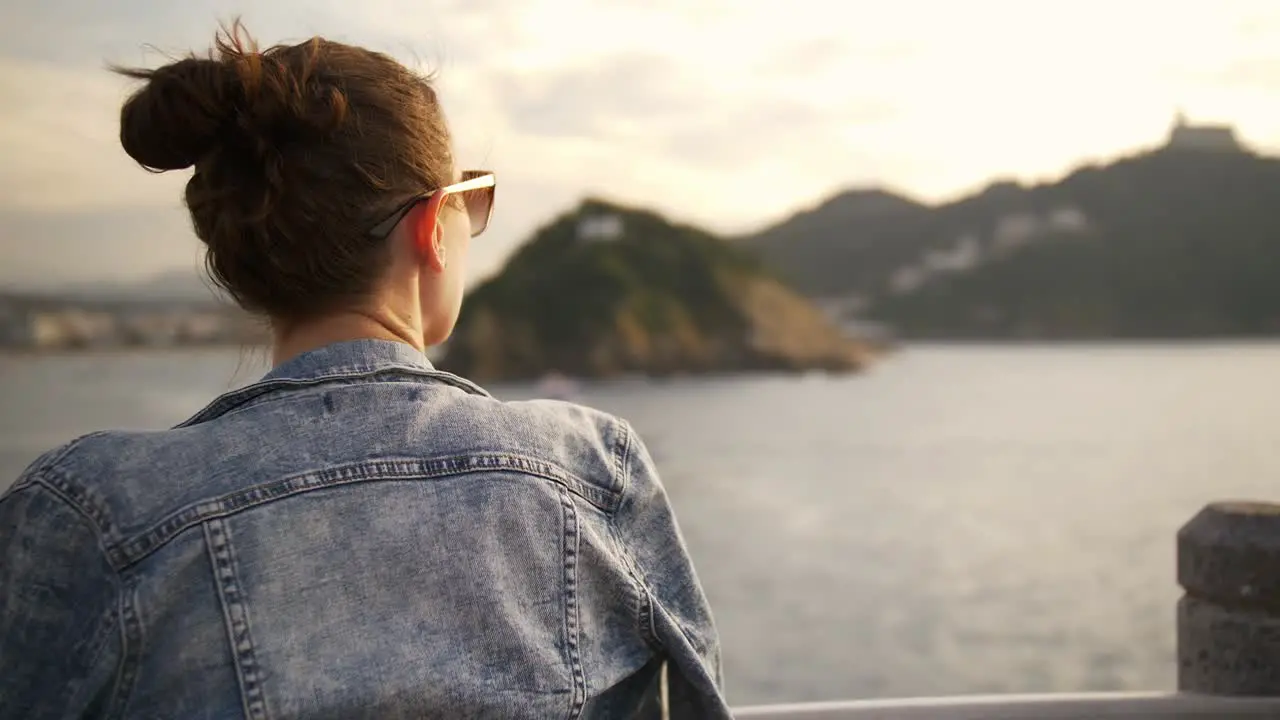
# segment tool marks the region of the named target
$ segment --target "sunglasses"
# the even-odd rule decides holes
[[[382,240],[387,238],[402,219],[420,202],[439,196],[442,203],[445,196],[460,193],[470,220],[472,238],[480,235],[486,228],[492,214],[496,185],[496,179],[493,171],[469,170],[462,173],[462,179],[457,183],[435,190],[413,196],[400,206],[388,217],[373,227],[368,233],[371,238]]]

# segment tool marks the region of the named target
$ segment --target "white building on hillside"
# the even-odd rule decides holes
[[[1044,230],[1044,223],[1040,217],[1034,213],[1020,212],[1001,216],[997,221],[992,236],[992,248],[997,254],[1027,244]]]
[[[617,214],[600,214],[583,217],[578,221],[577,234],[579,240],[590,242],[609,242],[619,239],[624,233],[623,219]]]
[[[1068,206],[1058,208],[1049,213],[1047,223],[1050,228],[1059,232],[1079,233],[1088,231],[1090,227],[1087,215],[1077,207]]]
[[[982,251],[979,237],[975,234],[970,233],[962,236],[949,248],[934,249],[926,252],[922,260],[923,266],[932,273],[951,273],[964,272],[977,266],[982,261]]]

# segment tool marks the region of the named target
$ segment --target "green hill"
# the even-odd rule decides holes
[[[927,226],[932,209],[928,206],[883,190],[865,189],[842,192],[812,209],[803,211],[757,234],[741,240],[742,245],[762,257],[798,290],[813,296],[830,296],[867,291],[875,287],[897,267],[911,261],[920,250],[919,238],[928,237]]]
[[[862,369],[868,358],[867,349],[838,332],[812,304],[780,283],[750,254],[696,228],[672,224],[655,214],[590,200],[546,226],[512,256],[501,273],[470,293],[440,366],[478,380],[535,378],[553,372],[586,377],[634,373],[651,374],[820,369],[842,371]]]
[[[1002,183],[961,201],[933,207],[901,202],[895,212],[850,214],[821,228],[816,219],[839,217],[839,198],[806,214],[809,231],[797,231],[794,220],[743,240],[803,291],[814,296],[858,296],[865,301],[864,315],[895,326],[902,335],[921,337],[1012,337],[1063,338],[1248,336],[1280,333],[1280,160],[1243,151],[1201,151],[1164,148],[1103,165],[1080,168],[1057,183],[1030,186]]]

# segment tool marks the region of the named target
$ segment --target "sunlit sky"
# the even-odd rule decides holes
[[[949,200],[1000,178],[1053,179],[1083,161],[1103,159],[1161,142],[1178,107],[1194,121],[1232,123],[1255,148],[1280,148],[1280,3],[1275,0],[845,0],[324,0],[280,0],[232,3],[215,0],[8,0],[0,19],[0,285],[32,286],[103,280],[130,281],[160,272],[196,268],[200,251],[179,200],[187,172],[153,176],[134,166],[117,142],[119,106],[130,85],[104,71],[106,62],[158,65],[168,53],[207,49],[218,22],[238,14],[265,45],[320,35],[389,52],[412,65],[436,71],[462,165],[496,169],[501,181],[494,224],[473,248],[473,272],[491,273],[529,233],[588,194],[643,206],[726,233],[748,232],[849,187],[884,186],[926,201]]]

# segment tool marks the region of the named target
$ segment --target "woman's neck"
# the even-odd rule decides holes
[[[365,339],[374,339],[405,343],[424,352],[423,335],[420,329],[415,333],[411,323],[388,312],[369,311],[351,311],[277,329],[274,334],[272,365],[277,365],[306,352],[338,342]]]

